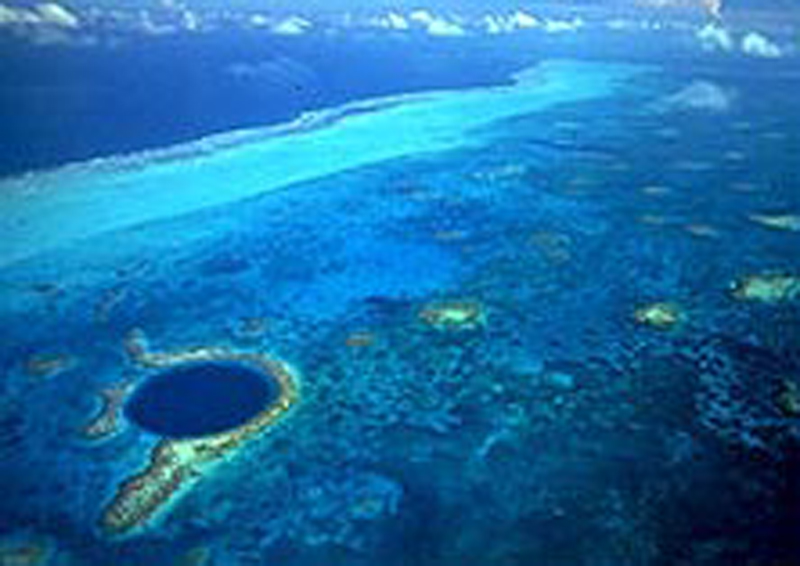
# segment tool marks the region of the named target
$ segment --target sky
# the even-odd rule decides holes
[[[800,11],[800,0],[54,0],[67,7],[84,8],[88,6],[115,7],[124,9],[154,7],[167,3],[184,5],[190,8],[233,8],[263,11],[284,11],[289,10],[303,13],[348,11],[353,12],[372,12],[391,9],[403,11],[419,8],[446,13],[461,13],[502,11],[521,8],[533,12],[555,8],[590,6],[620,9],[643,7],[653,7],[668,11],[674,7],[701,9],[713,12],[717,11],[714,5],[721,5],[722,11]],[[49,0],[0,0],[0,3],[11,6],[28,6]]]
[[[389,10],[406,11],[422,8],[437,13],[466,14],[498,12],[522,9],[534,14],[538,13],[569,12],[579,7],[611,8],[616,12],[638,11],[643,7],[663,11],[667,13],[686,8],[690,11],[717,14],[749,12],[800,14],[800,0],[4,0],[0,0],[0,4],[11,6],[28,6],[50,1],[55,1],[68,8],[83,9],[93,6],[108,8],[136,9],[157,7],[166,3],[182,5],[190,9],[218,8],[226,10],[237,9],[265,12],[290,12],[303,14],[352,12],[357,13],[372,13]]]
[[[218,7],[239,7],[265,10],[290,7],[300,10],[373,10],[379,8],[411,9],[416,8],[459,12],[467,10],[482,10],[487,11],[498,9],[524,8],[532,10],[542,6],[603,5],[631,5],[638,1],[652,1],[664,3],[700,3],[704,0],[549,0],[545,1],[529,0],[171,0],[175,2],[189,6]],[[63,5],[85,6],[90,5],[127,7],[140,6],[156,6],[165,0],[60,0]],[[3,0],[6,5],[28,5],[35,4],[45,0]],[[734,0],[740,2],[753,0]],[[769,2],[777,0],[758,0]]]
[[[701,4],[705,0],[514,0],[181,0],[181,3],[188,5],[220,7],[232,6],[251,7],[255,9],[267,10],[271,7],[284,7],[289,6],[297,8],[326,9],[334,7],[338,9],[368,9],[377,7],[416,8],[421,7],[433,9],[460,11],[465,8],[481,8],[488,10],[499,8],[525,8],[533,10],[542,5],[555,5],[632,6],[638,3],[660,4],[666,6],[672,4]],[[766,8],[779,7],[789,8],[798,5],[797,0],[724,0],[725,4],[733,8],[740,7],[748,7],[753,8],[761,6]],[[155,5],[163,0],[63,0],[63,4],[86,5],[114,5],[122,7],[136,5]],[[31,4],[41,0],[6,0],[7,4]]]

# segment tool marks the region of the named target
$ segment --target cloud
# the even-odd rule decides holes
[[[741,49],[743,53],[756,57],[769,58],[780,58],[783,54],[781,48],[765,36],[755,32],[749,32],[741,39]]]
[[[251,15],[248,19],[248,23],[252,26],[257,28],[264,27],[268,26],[270,22],[269,18],[263,14],[258,13]]]
[[[553,20],[547,19],[544,21],[543,28],[546,33],[561,33],[578,31],[584,25],[584,21],[580,18],[574,18],[571,20]]]
[[[370,18],[369,23],[370,26],[389,30],[406,31],[410,29],[411,25],[408,19],[401,14],[394,12],[388,12],[390,13]]]
[[[436,19],[428,24],[427,29],[428,34],[435,36],[445,37],[451,37],[464,36],[466,33],[462,27],[455,23],[442,19]]]
[[[456,23],[435,15],[428,11],[423,9],[413,11],[409,14],[408,19],[422,27],[429,35],[444,37],[456,37],[466,35],[466,30]]]
[[[16,9],[0,4],[0,26],[5,25],[12,25],[18,23],[19,13],[18,9]]]
[[[10,28],[15,36],[36,45],[83,46],[96,45],[99,39],[83,26],[81,20],[76,14],[59,4],[50,2],[37,4],[30,7],[18,7],[0,4],[0,28],[5,27]]]
[[[713,17],[718,18],[721,16],[721,12],[723,5],[723,0],[635,0],[634,4],[638,6],[657,9],[696,9],[703,10]]]
[[[35,9],[40,17],[41,23],[66,28],[76,28],[80,26],[80,22],[77,16],[65,8],[55,3],[45,3],[37,5]]]
[[[415,10],[409,14],[409,19],[425,26],[429,25],[432,22],[436,20],[435,16],[426,10],[422,9],[417,9],[419,10]]]
[[[709,81],[697,80],[675,93],[666,97],[655,105],[658,111],[698,111],[714,113],[724,113],[731,109],[735,99],[735,92],[731,89],[727,89]]]
[[[271,29],[272,32],[279,35],[300,35],[304,34],[314,26],[310,21],[298,16],[291,16],[275,24]]]
[[[488,15],[483,18],[483,26],[486,32],[491,35],[513,32],[513,27],[503,18],[499,16]]]
[[[541,24],[537,18],[530,14],[521,10],[517,10],[511,17],[511,21],[520,29],[533,28],[538,26]]]
[[[519,30],[536,28],[541,26],[541,22],[538,19],[524,11],[518,10],[509,16],[495,15],[490,14],[483,17],[479,24],[488,34],[495,35],[505,33],[511,33]]]
[[[42,3],[30,8],[15,7],[0,4],[0,25],[50,26],[54,27],[74,29],[80,27],[80,21],[77,16],[59,4],[53,3]]]
[[[765,58],[778,58],[784,55],[783,49],[765,35],[752,31],[746,32],[737,43],[736,38],[727,29],[715,24],[708,24],[696,32],[695,36],[700,42],[702,48],[708,51],[739,52],[749,56]]]
[[[393,12],[391,12],[387,15],[385,20],[388,28],[398,30],[409,30],[410,25],[404,16]]]
[[[714,24],[708,24],[697,31],[695,35],[700,42],[703,49],[710,51],[720,50],[728,52],[735,48],[735,43],[731,35],[726,29]]]

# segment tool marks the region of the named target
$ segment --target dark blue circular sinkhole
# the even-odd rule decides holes
[[[201,437],[230,430],[244,424],[275,401],[279,393],[277,384],[271,377],[243,364],[223,362],[204,362],[176,366],[150,377],[138,388],[125,405],[125,413],[128,419],[144,429],[164,437],[177,438]]]

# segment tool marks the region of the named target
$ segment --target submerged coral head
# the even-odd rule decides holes
[[[672,328],[680,323],[684,317],[684,315],[680,307],[673,303],[659,302],[641,306],[635,310],[634,317],[637,323],[643,325],[658,329],[664,330]]]
[[[426,304],[419,313],[419,317],[427,324],[439,330],[446,331],[472,330],[484,326],[486,322],[486,314],[484,306],[480,302],[469,300],[453,300],[451,301],[436,301]]]
[[[278,387],[271,376],[245,364],[213,361],[214,362],[189,363],[171,367],[148,378],[136,391],[125,406],[125,414],[129,420],[146,430],[167,438],[195,438],[224,432],[240,426],[256,416],[275,401],[279,394]]]

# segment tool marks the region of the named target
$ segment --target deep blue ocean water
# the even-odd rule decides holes
[[[223,364],[188,364],[155,375],[141,385],[125,404],[124,411],[125,417],[140,427],[161,436],[176,438],[184,438],[204,436],[232,429],[248,421],[275,400],[275,386],[265,377],[243,365]],[[225,398],[225,403],[218,403],[219,398]]]
[[[277,46],[239,36],[169,40],[116,52],[22,50],[3,64],[5,96],[25,112],[3,111],[4,173],[50,168],[0,185],[20,233],[43,215],[64,242],[25,242],[26,255],[0,266],[2,366],[0,552],[31,543],[48,550],[48,564],[383,565],[798,565],[800,466],[800,287],[775,301],[742,300],[735,290],[750,276],[800,276],[797,230],[758,221],[800,214],[797,62],[727,58],[649,45],[636,53],[619,38],[598,45],[516,39],[461,41],[294,40]],[[119,416],[110,434],[94,439],[85,432],[112,399],[125,400],[158,371],[135,351],[137,346],[157,354],[213,349],[264,354],[286,362],[298,376],[301,399],[286,417],[223,461],[189,468],[195,482],[129,536],[109,536],[100,523],[120,484],[144,469],[160,438]],[[283,154],[282,138],[205,145],[128,160],[108,159],[60,170],[62,162],[156,148],[218,132],[286,121],[299,113],[366,97],[445,88],[457,92],[323,121],[317,137],[287,133],[297,143]],[[157,193],[137,211],[136,222],[98,233],[68,231],[69,219],[104,222],[116,199],[103,193],[162,180],[161,194],[235,193],[229,180],[271,187],[171,216]],[[334,172],[317,148],[360,147],[359,131],[410,150]],[[514,84],[512,73],[554,57],[580,59],[522,86],[494,92],[481,87]],[[266,172],[272,155],[284,155],[287,175],[315,166],[327,172],[280,187]],[[662,326],[641,321],[641,308],[659,304],[675,310],[676,321]],[[437,323],[436,313],[446,306],[477,309],[475,318]],[[501,116],[461,133],[457,121],[473,119],[476,109]],[[560,79],[549,103],[514,113]],[[439,145],[403,137],[408,132],[444,133]],[[247,163],[252,170],[205,177],[228,163]],[[96,203],[59,194],[82,188],[95,191]],[[252,53],[263,48],[282,62],[266,67]],[[62,219],[47,207],[51,199],[71,215]],[[59,82],[44,68],[62,68]]]
[[[517,54],[505,54],[494,46],[491,53],[484,53],[481,45],[459,40],[446,44],[429,39],[310,38],[277,38],[254,32],[241,31],[197,36],[176,36],[135,41],[112,47],[72,48],[37,46],[6,40],[0,65],[0,119],[3,131],[0,174],[9,174],[79,160],[190,141],[210,134],[289,121],[305,111],[336,106],[352,100],[430,89],[494,84],[507,80],[510,73],[524,65]]]

